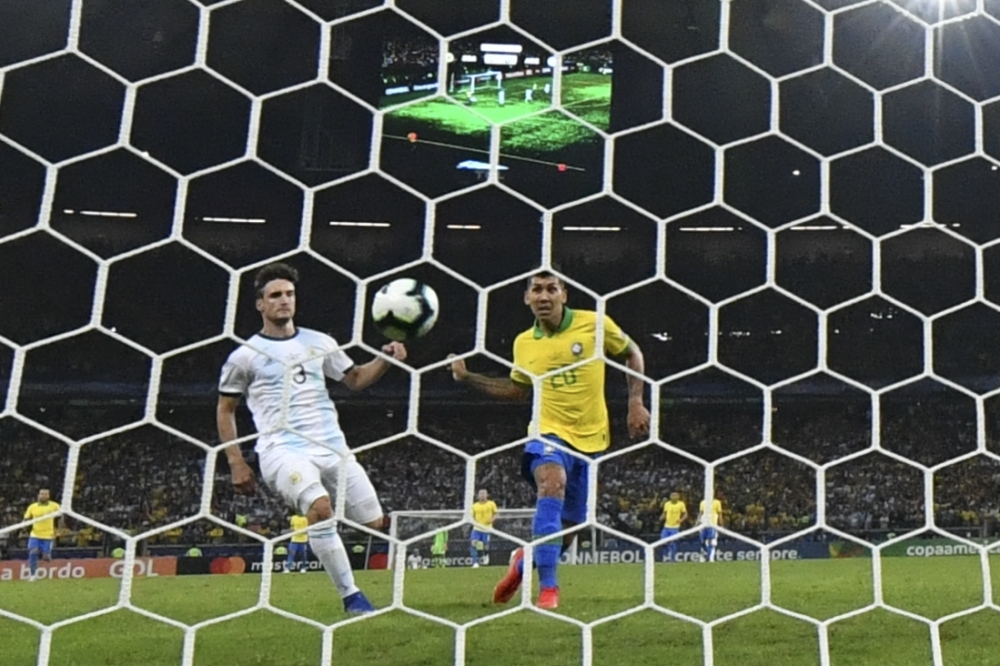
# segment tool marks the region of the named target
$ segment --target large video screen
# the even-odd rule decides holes
[[[495,174],[497,179],[545,206],[554,206],[601,190],[607,133],[660,118],[662,105],[662,68],[632,57],[633,52],[614,42],[557,56],[543,46],[507,27],[489,29],[441,44],[429,34],[403,21],[382,21],[381,35],[364,35],[381,41],[379,108],[385,110],[381,154],[382,168],[432,197],[483,181]],[[631,61],[639,65],[623,76],[618,72],[619,61]],[[497,137],[492,136],[493,126],[499,126]]]

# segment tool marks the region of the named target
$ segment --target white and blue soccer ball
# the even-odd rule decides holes
[[[437,293],[428,285],[412,278],[400,278],[390,282],[377,291],[372,303],[371,313],[373,322],[383,335],[393,340],[404,341],[420,337],[429,332],[437,320],[439,309]]]

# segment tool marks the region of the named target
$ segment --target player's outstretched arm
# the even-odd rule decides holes
[[[245,460],[238,444],[228,446],[224,449],[231,470],[232,482],[238,492],[245,494],[254,494],[256,487],[256,481],[254,473]],[[217,427],[220,441],[224,443],[232,441],[238,438],[235,414],[239,401],[235,396],[220,395],[217,407]]]
[[[376,357],[367,363],[359,366],[355,366],[344,375],[343,382],[349,388],[353,390],[361,390],[370,386],[380,379],[393,365],[387,360],[380,357]],[[382,346],[381,351],[386,355],[399,361],[404,361],[407,357],[406,347],[401,342],[392,342]]]
[[[481,374],[468,371],[464,360],[456,358],[452,355],[448,357],[452,358],[451,369],[453,377],[457,382],[466,384],[491,396],[503,399],[519,401],[525,400],[530,396],[531,388],[517,384],[508,377],[501,378],[489,377]]]
[[[627,422],[629,434],[632,438],[636,438],[648,436],[650,423],[650,413],[644,404],[644,383],[640,377],[628,374],[627,381],[629,396]],[[627,367],[640,375],[644,373],[644,357],[638,345],[633,340],[625,354],[625,362]]]

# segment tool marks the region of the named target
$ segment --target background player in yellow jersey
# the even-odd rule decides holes
[[[706,500],[701,500],[699,507],[698,523],[703,526],[700,534],[704,561],[715,562],[718,539],[717,526],[723,525],[722,516],[723,512],[721,499],[718,495],[711,501],[711,511],[706,512]]]
[[[668,501],[663,504],[663,514],[664,526],[661,532],[661,540],[678,534],[683,524],[688,518],[686,504],[681,500],[678,492],[672,492]],[[667,543],[663,557],[663,561],[675,562],[677,553],[677,541]]]
[[[284,572],[288,573],[296,569],[297,562],[302,562],[298,570],[302,573],[306,573],[308,568],[308,556],[307,552],[308,534],[304,532],[293,535],[290,539]],[[295,514],[290,519],[290,526],[293,531],[303,530],[309,527],[309,519],[303,516]]]
[[[468,371],[463,360],[453,360],[451,368],[454,379],[496,397],[524,401],[532,392],[531,376],[553,373],[540,382],[541,404],[538,427],[541,437],[525,445],[522,466],[524,476],[537,490],[536,510],[532,527],[533,540],[541,539],[586,520],[589,461],[565,452],[552,444],[570,448],[585,455],[597,454],[609,447],[609,421],[604,395],[605,365],[599,353],[625,358],[626,366],[638,373],[645,371],[641,351],[608,316],[603,318],[604,350],[596,349],[599,320],[596,312],[568,309],[566,284],[557,275],[543,270],[531,276],[523,299],[536,318],[533,326],[516,337],[513,347],[514,368],[508,378],[493,378]],[[562,549],[572,543],[572,534],[561,541],[543,541],[534,550],[540,588],[537,606],[548,609],[557,608],[560,600],[555,569]],[[648,435],[649,413],[643,403],[643,381],[629,375],[628,429],[632,438]],[[494,603],[505,603],[515,595],[523,577],[522,552],[517,550],[505,577],[494,589]],[[592,360],[578,367],[559,370],[588,359]]]
[[[488,492],[484,489],[479,489],[478,498],[472,507],[472,515],[474,526],[470,534],[470,553],[474,568],[478,567],[480,563],[488,565],[488,555],[487,550],[490,538],[490,531],[498,511],[497,505],[493,501],[488,499]]]
[[[32,525],[29,537],[28,545],[30,576],[31,581],[36,580],[39,558],[47,561],[51,560],[52,547],[56,536],[55,514],[60,511],[60,505],[50,499],[50,493],[48,489],[41,489],[38,494],[37,501],[29,505],[24,515],[24,520],[42,519]]]

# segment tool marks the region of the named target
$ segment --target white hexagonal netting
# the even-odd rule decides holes
[[[467,656],[471,632],[515,613],[532,613],[580,631],[571,663],[633,663],[624,655],[595,654],[595,632],[652,612],[663,627],[693,626],[699,663],[759,663],[720,656],[718,641],[746,616],[763,611],[806,625],[807,642],[786,644],[808,663],[884,663],[871,653],[833,658],[831,637],[841,623],[882,611],[918,623],[930,664],[996,662],[945,659],[943,624],[995,610],[991,565],[1000,473],[995,439],[1000,227],[1000,4],[991,0],[127,0],[0,1],[0,272],[7,281],[0,340],[5,393],[0,422],[0,536],[12,551],[30,523],[20,517],[40,485],[50,483],[75,530],[124,548],[117,598],[49,622],[2,600],[12,582],[0,581],[0,618],[38,631],[37,665],[57,664],[52,638],[59,629],[125,609],[183,632],[179,664],[196,665],[204,629],[263,610],[313,628],[322,635],[320,664],[334,663],[338,632],[396,611],[453,631],[453,648],[432,663],[508,663]],[[335,514],[365,558],[378,552],[393,584],[374,615],[321,621],[274,602],[277,554],[290,535],[233,522],[242,513],[266,527],[283,509],[270,494],[247,502],[234,495],[213,429],[214,385],[224,357],[256,329],[250,286],[256,268],[286,258],[303,272],[301,323],[330,332],[358,357],[376,354],[382,342],[367,318],[372,293],[392,277],[415,276],[439,290],[442,316],[435,329],[365,398],[336,395],[349,441],[392,512],[387,534],[345,523],[343,490]],[[511,369],[511,338],[531,322],[521,302],[523,283],[540,266],[565,276],[573,305],[612,315],[643,349],[651,436],[631,443],[624,435],[624,378],[637,374],[607,357],[614,447],[591,466],[587,525],[567,559],[594,573],[610,562],[627,568],[617,611],[599,615],[538,610],[529,585],[510,609],[486,607],[497,567],[481,569],[483,585],[450,593],[477,598],[475,612],[435,614],[433,605],[409,604],[407,558],[443,528],[464,536],[476,490],[486,484],[503,504],[494,560],[530,542],[533,497],[517,479],[528,411],[505,410],[453,386],[447,369],[451,351],[503,377]],[[227,541],[260,545],[258,601],[234,611],[188,623],[134,601],[150,546]],[[897,555],[966,555],[983,585],[940,612],[896,601],[883,572]],[[821,605],[805,583],[773,595],[778,559],[869,557],[862,604]],[[681,489],[693,514],[700,498],[726,501],[718,564],[663,564],[660,553],[676,544],[683,560],[701,560],[694,521],[675,538],[659,539],[659,505],[671,489]],[[735,566],[743,560],[754,594],[743,603],[722,602],[706,616],[676,590],[716,591],[705,568]],[[585,574],[564,591],[565,601],[588,595]]]

